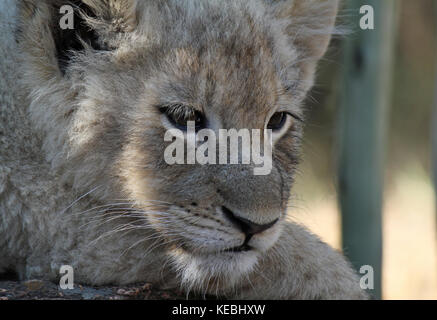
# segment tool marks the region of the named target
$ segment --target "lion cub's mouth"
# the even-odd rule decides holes
[[[250,241],[252,237],[252,235],[247,235],[244,242],[242,245],[233,247],[223,250],[223,252],[230,252],[234,253],[243,252],[247,252],[255,249],[247,243],[251,242]]]
[[[231,253],[245,252],[253,250],[254,248],[246,244],[243,244],[243,245],[235,247],[229,248],[222,251],[225,252],[233,252]]]

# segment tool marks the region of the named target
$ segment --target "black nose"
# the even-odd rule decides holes
[[[267,224],[262,224],[262,225],[254,223],[244,218],[235,216],[235,215],[232,211],[225,207],[222,207],[222,210],[226,217],[233,223],[238,227],[245,233],[247,237],[250,236],[250,237],[254,235],[262,232],[272,227],[278,220],[278,219],[275,220]]]

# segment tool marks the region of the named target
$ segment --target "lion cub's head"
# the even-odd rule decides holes
[[[160,249],[170,256],[186,284],[204,286],[224,278],[231,285],[254,268],[260,255],[272,247],[279,236],[284,218],[297,159],[302,127],[302,100],[312,84],[316,63],[325,52],[332,33],[338,1],[288,0],[219,1],[211,0],[101,0],[66,1],[58,0],[21,0],[20,24],[17,34],[22,50],[24,83],[29,93],[31,118],[42,138],[45,155],[71,190],[79,195],[93,190],[92,197],[104,204],[118,201],[125,207],[116,214],[133,213],[149,227],[164,244]],[[188,120],[194,122],[196,130],[208,128],[216,132],[220,129],[272,129],[272,168],[268,175],[253,175],[253,162],[243,164],[168,164],[163,157],[170,142],[163,140],[168,129],[176,128],[184,132]]]

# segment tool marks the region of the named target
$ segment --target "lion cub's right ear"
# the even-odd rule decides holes
[[[18,41],[23,44],[29,59],[36,59],[40,64],[45,61],[45,65],[42,69],[49,73],[57,70],[64,73],[75,53],[82,51],[88,46],[96,50],[110,50],[114,44],[111,40],[115,38],[115,34],[132,31],[136,26],[136,12],[137,0],[19,0],[19,10]],[[61,21],[65,14],[72,11],[72,28],[61,27]]]
[[[334,30],[335,23],[340,0],[263,0],[274,17],[283,21],[286,26],[285,31],[289,37],[290,41],[297,49],[301,51],[301,55],[310,60],[317,61],[323,56],[327,49]]]

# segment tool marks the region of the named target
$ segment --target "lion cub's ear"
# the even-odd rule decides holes
[[[94,15],[95,19],[88,20],[88,23],[94,27],[106,32],[128,32],[133,30],[137,25],[137,20],[136,9],[138,0],[82,0],[82,1]]]
[[[325,53],[329,44],[331,36],[333,33],[339,4],[339,0],[264,0],[270,8],[275,18],[284,20],[286,25],[286,32],[297,49],[303,51],[302,53],[305,57],[316,60],[320,59]]]
[[[30,53],[36,57],[50,61],[56,60],[60,71],[64,73],[74,53],[83,50],[88,46],[96,50],[108,50],[113,49],[115,34],[132,31],[136,26],[136,10],[137,0],[19,0],[19,29],[18,38],[30,46],[34,43],[34,48],[29,48]],[[69,27],[61,27],[61,21],[68,16]]]

